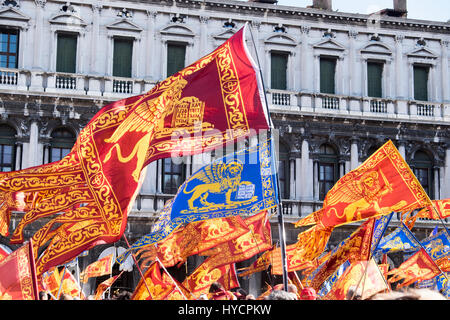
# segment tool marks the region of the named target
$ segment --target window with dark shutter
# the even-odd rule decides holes
[[[429,67],[425,66],[420,66],[416,65],[412,68],[414,68],[414,99],[420,101],[428,101],[428,85]]]
[[[16,29],[0,29],[0,67],[5,68],[18,68],[18,47],[19,31]]]
[[[58,128],[53,130],[51,134],[52,139],[50,144],[49,161],[50,162],[60,161],[62,159],[68,154],[69,154],[72,148],[75,143],[76,138],[75,134],[71,131],[65,128]]]
[[[70,73],[76,73],[76,63],[77,41],[77,35],[71,34],[59,33],[57,39],[57,49],[56,70],[57,72]]]
[[[413,171],[418,180],[430,198],[433,199],[434,195],[433,184],[434,179],[433,172],[433,165],[432,160],[428,154],[424,151],[418,150],[415,154],[412,163]]]
[[[0,171],[5,172],[9,172],[15,170],[15,142],[16,130],[8,125],[0,125]]]
[[[113,63],[113,76],[118,77],[123,77],[130,78],[132,73],[132,61],[133,43],[133,39],[115,38],[114,40]]]
[[[368,62],[367,65],[367,77],[368,83],[367,81],[368,89],[368,96],[370,97],[381,98],[382,96],[382,80],[383,68],[383,64],[378,62]]]
[[[186,45],[169,43],[167,47],[167,77],[168,77],[183,69],[185,67],[185,63]]]
[[[324,200],[328,192],[334,185],[338,179],[337,171],[338,166],[337,157],[336,151],[329,145],[325,144],[320,147],[320,153],[318,167],[319,196],[319,200]]]
[[[286,90],[287,88],[287,68],[288,56],[286,53],[282,53],[272,52],[271,55],[271,89]]]
[[[320,92],[327,94],[335,94],[335,78],[336,62],[336,58],[320,57]]]

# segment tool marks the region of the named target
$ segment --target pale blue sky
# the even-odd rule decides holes
[[[407,0],[408,18],[415,19],[445,22],[450,19],[450,0]],[[345,12],[366,14],[375,12],[387,8],[393,8],[393,0],[333,0],[332,3],[333,10],[337,10],[341,12]],[[313,0],[278,0],[277,5],[282,5],[298,7],[304,7],[312,5]]]

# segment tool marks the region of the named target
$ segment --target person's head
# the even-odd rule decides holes
[[[287,292],[283,290],[273,290],[266,298],[266,300],[296,300],[295,294]]]
[[[208,300],[208,296],[205,294],[201,294],[198,298],[197,300]]]
[[[255,296],[251,294],[248,294],[245,298],[245,300],[256,300]]]
[[[317,295],[315,289],[311,287],[307,287],[303,289],[302,290],[300,293],[300,300],[315,300],[317,299]]]
[[[346,294],[346,300],[361,300],[362,297],[361,290],[356,288],[355,286],[351,286],[348,290]]]
[[[59,301],[60,300],[74,300],[72,296],[66,293],[63,293],[60,297]]]
[[[39,294],[39,300],[49,300],[49,294],[45,291],[40,291]]]
[[[222,285],[218,282],[215,282],[211,284],[209,291],[210,293],[214,293],[220,291],[224,289]]]
[[[380,293],[376,294],[369,298],[369,300],[447,300],[443,295],[436,291],[429,289],[420,289],[410,288],[406,290],[393,291],[385,293]]]
[[[297,294],[298,292],[298,291],[297,287],[293,284],[289,284],[287,285],[288,289],[287,291],[292,293]]]

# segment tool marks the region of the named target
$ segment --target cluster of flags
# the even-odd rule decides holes
[[[239,279],[263,271],[278,275],[289,275],[289,281],[300,289],[306,286],[314,288],[323,299],[345,299],[351,287],[362,288],[363,298],[391,288],[391,283],[399,283],[398,287],[428,282],[448,295],[449,249],[450,245],[448,229],[438,231],[419,242],[411,231],[417,218],[439,220],[450,216],[450,200],[431,201],[422,187],[392,142],[388,141],[356,169],[343,176],[328,193],[321,209],[296,222],[295,227],[308,227],[298,234],[298,242],[285,246],[272,245],[270,218],[275,209],[280,214],[280,202],[274,145],[270,136],[236,152],[218,158],[191,175],[181,186],[175,196],[167,202],[152,230],[133,244],[121,256],[109,255],[91,264],[81,273],[79,282],[63,265],[99,244],[114,243],[123,236],[129,212],[143,179],[146,165],[158,159],[204,153],[271,128],[259,70],[251,58],[245,46],[245,26],[216,50],[160,83],[147,93],[115,102],[102,108],[81,132],[71,152],[61,161],[27,169],[0,174],[0,234],[9,237],[10,211],[26,211],[10,238],[10,243],[24,243],[23,229],[28,225],[42,218],[51,218],[24,246],[11,253],[0,250],[0,299],[37,299],[38,290],[46,290],[56,299],[63,293],[83,297],[80,283],[86,283],[90,278],[111,275],[96,288],[94,299],[100,299],[122,274],[112,276],[113,263],[123,264],[130,255],[145,271],[131,298],[138,300],[195,299],[207,293],[212,283],[219,282],[228,290],[239,287]],[[189,256],[203,256],[203,262],[181,282],[173,278],[166,268],[183,265]],[[332,250],[328,250],[328,242],[335,228],[352,223],[361,223],[357,229]],[[411,255],[399,268],[389,270],[386,254],[400,251]],[[400,213],[403,219],[400,226],[390,234],[385,233],[394,213]],[[236,270],[236,263],[256,259],[249,267]],[[302,272],[303,280],[298,277],[297,272]],[[270,293],[270,287],[260,298]]]

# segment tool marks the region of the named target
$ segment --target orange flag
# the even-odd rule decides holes
[[[31,244],[28,241],[25,245],[14,251],[1,261],[0,262],[0,300],[37,300],[39,299],[37,291],[38,289],[35,271],[34,270],[34,260],[31,248]]]
[[[318,291],[323,282],[337,270],[345,261],[349,260],[350,263],[358,261],[368,260],[370,256],[371,243],[375,219],[372,218],[366,221],[332,254],[311,281],[311,287]]]
[[[393,211],[398,212],[405,212],[431,205],[431,201],[413,173],[392,142],[388,141],[357,168],[342,177],[327,194],[324,200],[323,208],[305,218],[306,222],[298,221],[295,226],[302,226],[313,222],[317,224],[309,230],[310,234],[308,242],[303,242],[306,257],[311,260],[323,251],[327,242],[323,241],[323,235],[317,233],[321,230],[331,231],[334,227],[373,217],[389,214]]]
[[[314,266],[313,262],[308,260],[304,260],[301,254],[302,250],[299,248],[298,244],[287,245],[286,248],[287,270],[288,272],[304,270],[305,269],[309,269]],[[283,269],[281,249],[277,248],[272,251],[272,257],[271,261],[272,267],[271,273],[277,275],[283,275]]]
[[[192,294],[180,284],[163,270],[160,269],[160,265],[158,261],[154,261],[144,274],[145,284],[142,277],[136,287],[131,299],[134,300],[183,300],[192,299]]]
[[[94,262],[87,266],[80,276],[80,279],[82,283],[87,283],[90,277],[97,277],[105,275],[112,274],[112,267],[114,263],[113,258],[113,254],[111,254],[106,256],[101,259]]]
[[[267,250],[254,262],[250,265],[250,266],[239,269],[240,273],[239,272],[239,277],[249,276],[250,275],[254,273],[263,271],[268,269],[271,264],[271,258],[272,250]]]
[[[348,290],[352,287],[357,288],[357,291],[362,292],[362,298],[363,300],[375,294],[389,289],[389,288],[384,279],[384,278],[375,261],[372,259],[368,261],[361,261],[353,262],[344,272],[330,291],[324,298],[324,300],[345,300]]]
[[[177,154],[185,156],[206,152],[269,128],[269,121],[263,96],[260,74],[246,46],[245,26],[211,53],[155,85],[149,92],[112,103],[102,108],[81,131],[71,152],[60,161],[17,171],[0,173],[0,232],[6,236],[11,212],[24,208],[25,214],[13,233],[10,243],[22,243],[24,239],[24,229],[31,223],[53,217],[33,235],[34,253],[42,252],[36,263],[37,274],[41,274],[53,266],[60,265],[71,260],[82,252],[100,244],[115,242],[121,238],[126,227],[128,214],[144,177],[141,173],[150,162]]]
[[[51,293],[52,296],[55,297],[57,296],[61,281],[61,276],[59,272],[57,267],[52,267],[52,268],[43,274],[41,276],[41,280],[43,289]]]
[[[200,253],[211,248],[241,236],[249,230],[244,220],[239,216],[232,216],[234,217],[219,218],[189,223],[185,227],[181,227],[176,230],[166,238],[156,245],[150,245],[137,250],[137,254],[141,263],[145,266],[150,261],[154,261],[157,257],[165,267],[169,267],[185,262],[188,256]]]
[[[124,271],[123,270],[120,274],[109,278],[98,285],[95,292],[94,300],[101,300],[102,298],[103,293],[110,287],[113,285],[113,284],[120,276]]]
[[[249,217],[244,220],[248,231],[239,237],[223,243],[209,250],[202,253],[202,255],[208,255],[211,257],[209,261],[210,265],[215,267],[219,267],[223,265],[230,264],[246,260],[261,252],[264,252],[272,247],[272,242],[270,220],[269,222],[267,211],[263,211],[255,215]]]
[[[237,278],[233,277],[230,277],[230,273],[233,266],[229,264],[216,267],[211,263],[211,256],[201,264],[183,281],[183,285],[193,294],[197,296],[201,294],[208,294],[211,284],[215,282],[219,282],[225,287],[229,288],[239,284],[233,281],[230,286],[229,280],[237,281]]]
[[[399,267],[387,273],[391,276],[388,281],[391,283],[403,280],[403,282],[397,285],[397,288],[405,287],[417,281],[418,282],[431,279],[441,273],[438,266],[431,258],[425,250],[422,248],[407,260],[402,263]]]
[[[429,206],[419,211],[416,216],[420,218],[425,218],[435,220],[444,219],[448,217],[450,217],[450,199],[446,199],[444,200],[432,200],[432,206]]]
[[[73,275],[69,270],[66,270],[62,279],[62,285],[60,295],[64,293],[68,294],[73,297],[79,297],[83,298],[82,290],[81,289],[80,285]]]

